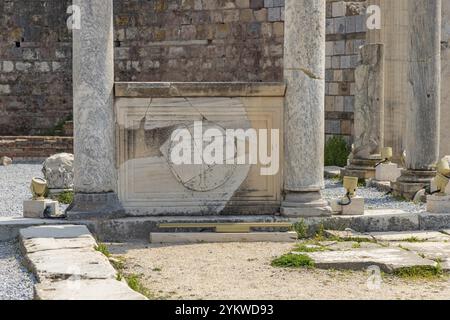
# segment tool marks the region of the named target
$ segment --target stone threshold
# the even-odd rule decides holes
[[[159,98],[182,97],[284,97],[286,90],[286,85],[281,82],[115,82],[115,97],[139,97],[143,98],[147,97]]]
[[[94,238],[85,226],[77,225],[46,225],[26,228],[19,231],[19,241],[21,250],[24,256],[24,262],[26,266],[35,276],[38,282],[34,289],[34,296],[36,300],[147,300],[144,296],[134,291],[123,281],[117,280],[117,273],[105,255],[95,250],[97,244]]]

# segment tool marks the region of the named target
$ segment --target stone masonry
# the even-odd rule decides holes
[[[283,80],[284,0],[115,0],[114,4],[115,20],[115,81],[279,81]],[[0,2],[0,119],[0,135],[45,135],[72,113],[72,43],[71,34],[66,26],[67,8],[73,1],[67,0],[11,0]],[[361,9],[364,1],[343,1],[327,0],[327,62],[326,135],[345,135],[349,141],[352,133],[354,96],[354,68],[356,64],[357,48],[364,43],[364,20]]]

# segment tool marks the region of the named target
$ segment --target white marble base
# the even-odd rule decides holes
[[[351,204],[344,206],[346,205],[341,205],[340,202],[345,202],[349,200],[345,199],[337,199],[330,201],[330,205],[334,214],[338,214],[342,215],[351,216],[364,215],[364,205],[365,203],[364,198],[360,197],[353,197],[352,200]]]
[[[25,200],[23,203],[23,216],[26,218],[44,218],[44,212],[47,207],[50,207],[50,215],[55,216],[60,214],[59,209],[59,205],[58,201],[48,199],[43,200]]]
[[[450,214],[450,196],[448,195],[441,196],[439,195],[430,195],[428,196],[427,197],[427,212],[435,214]]]
[[[398,168],[398,165],[394,163],[383,163],[385,164],[381,164],[376,168],[375,179],[378,181],[386,181],[395,182],[401,175],[401,168]]]

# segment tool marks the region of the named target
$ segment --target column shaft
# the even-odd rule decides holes
[[[113,103],[114,73],[113,18],[113,0],[74,0],[73,4],[80,9],[81,19],[81,28],[73,31],[73,77],[74,121],[74,153],[75,157],[74,166],[74,188],[76,193],[74,203],[68,210],[68,216],[74,218],[84,218],[90,216],[107,215],[115,213],[118,201],[116,193],[117,184],[115,160],[115,124]]]
[[[282,213],[289,216],[310,216],[327,214],[327,203],[321,199],[320,191],[323,187],[324,147],[324,141],[325,51],[325,17],[326,7],[325,0],[286,0],[285,7],[285,36],[284,77],[287,84],[287,92],[285,100],[285,151],[284,186],[286,197],[282,207]]]
[[[441,75],[441,0],[410,0],[409,12],[410,30],[407,35],[407,40],[411,47],[408,54],[407,84],[408,94],[406,114],[406,168],[394,186],[394,193],[410,198],[420,189],[429,184],[434,175],[434,168],[439,156],[440,79]]]

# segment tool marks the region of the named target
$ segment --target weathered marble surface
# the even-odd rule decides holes
[[[385,47],[385,116],[384,145],[393,147],[394,156],[393,161],[399,164],[402,153],[406,147],[405,135],[406,125],[405,119],[408,107],[407,92],[407,75],[409,44],[407,36],[410,30],[410,20],[407,15],[412,0],[368,0],[368,5],[378,5],[381,9],[381,29],[368,30],[367,35],[367,43],[383,43]]]
[[[56,154],[46,159],[43,165],[42,171],[44,175],[44,177],[47,181],[49,189],[73,189],[73,167],[74,155],[67,153],[59,153],[61,154]]]
[[[282,152],[283,111],[283,97],[195,97],[187,99],[168,97],[164,98],[117,98],[115,104],[118,129],[119,197],[129,215],[197,215],[240,214],[271,214],[278,212],[281,200],[281,167],[274,175],[262,176],[261,169],[267,165],[257,164],[219,164],[209,166],[205,164],[185,164],[177,165],[171,162],[170,151],[173,144],[170,137],[176,128],[187,128],[192,135],[192,127],[196,121],[202,121],[203,131],[212,126],[222,132],[226,129],[244,129],[269,130],[274,129],[279,131],[278,153]]]
[[[74,147],[75,160],[74,165],[74,190],[79,193],[99,193],[116,191],[116,172],[114,158],[114,128],[113,90],[114,82],[113,37],[113,0],[74,0],[73,4],[78,6],[81,10],[81,30],[73,30],[73,80],[75,136]]]
[[[441,39],[441,101],[440,126],[441,124],[440,133],[440,157],[450,154],[450,90],[447,89],[450,87],[450,1],[442,1],[442,16]]]
[[[408,76],[408,107],[406,117],[406,146],[407,154],[406,161],[407,169],[420,170],[431,170],[439,158],[439,139],[440,91],[440,70],[441,62],[440,58],[441,36],[441,0],[410,0],[409,17],[411,24],[407,39],[411,46],[409,53]]]
[[[368,159],[375,154],[380,154],[384,141],[384,44],[369,44],[360,47],[360,64],[355,71],[355,80],[356,86],[354,118],[355,138],[353,156],[360,159]]]
[[[282,205],[281,214],[288,216],[316,216],[331,215],[331,208],[327,208],[327,203],[321,199],[320,191],[324,186],[323,176],[324,162],[324,108],[325,82],[324,78],[325,70],[325,19],[326,5],[325,0],[287,0],[285,6],[285,40],[284,63],[284,76],[287,87],[285,99],[285,151],[284,180],[285,200]]]
[[[299,191],[303,192],[318,191],[323,188],[324,128],[324,100],[325,46],[325,0],[287,0],[285,10],[285,42],[284,65],[285,79],[288,86],[285,101],[285,190],[290,191]]]

